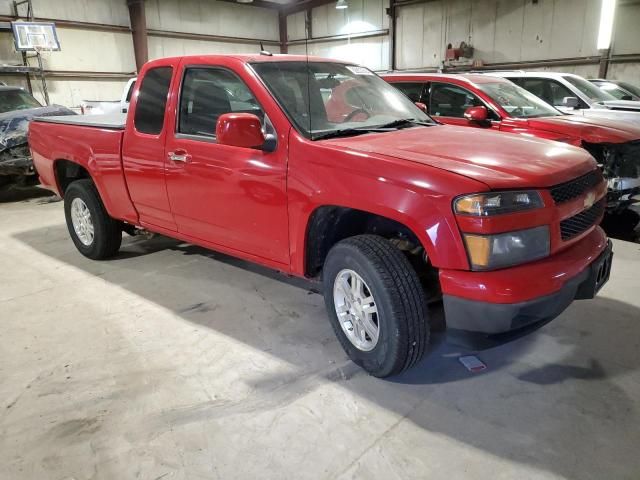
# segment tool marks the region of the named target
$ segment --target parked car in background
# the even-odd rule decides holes
[[[247,259],[287,273],[322,281],[326,307],[336,335],[350,358],[373,375],[384,377],[416,365],[429,346],[429,305],[443,305],[448,330],[483,339],[502,333],[511,338],[537,328],[559,315],[574,299],[592,298],[608,278],[612,256],[610,243],[598,225],[605,208],[606,184],[593,158],[584,150],[545,140],[437,124],[396,89],[364,67],[337,61],[290,55],[233,55],[167,58],[151,61],[142,68],[125,122],[108,122],[99,117],[39,119],[30,126],[30,144],[43,184],[63,196],[69,233],[79,252],[92,259],[113,257],[120,247],[123,232],[142,228]]]
[[[415,102],[422,102],[431,116],[445,124],[465,126],[538,137],[562,142],[584,148],[598,161],[608,182],[607,208],[610,213],[619,212],[638,200],[633,197],[640,193],[640,125],[627,122],[564,114],[533,94],[504,78],[473,74],[458,74],[454,75],[436,74],[402,73],[382,75],[384,79],[399,89]]]
[[[66,115],[76,115],[69,109],[60,105],[43,106],[28,92],[19,87],[0,86],[0,187],[12,184],[37,184],[37,177],[27,143],[27,132],[29,123],[35,116]]]
[[[578,75],[552,72],[530,72],[510,71],[508,72],[487,72],[488,75],[506,78],[529,91],[560,110],[566,113],[591,117],[606,118],[629,121],[640,124],[640,102],[623,100],[619,100]]]
[[[627,100],[640,101],[640,88],[627,82],[614,80],[598,79],[589,79],[589,81],[604,91],[618,99],[623,100]]]
[[[104,115],[122,113],[126,113],[128,110],[131,97],[136,79],[135,77],[128,81],[123,92],[120,100],[112,101],[94,101],[86,100],[82,101],[80,106],[82,114],[100,115]]]

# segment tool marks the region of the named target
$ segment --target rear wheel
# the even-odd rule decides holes
[[[385,377],[404,371],[419,361],[425,353],[429,339],[429,327],[425,295],[416,273],[402,252],[382,237],[371,235],[361,235],[341,241],[332,248],[326,259],[323,270],[323,283],[325,303],[334,331],[347,354],[353,361],[374,376]]]
[[[109,258],[116,254],[120,247],[122,239],[122,232],[121,223],[109,216],[92,181],[88,179],[83,179],[72,182],[64,193],[64,207],[66,221],[70,236],[78,250],[86,257],[97,260]]]

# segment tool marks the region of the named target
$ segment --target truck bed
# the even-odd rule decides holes
[[[65,124],[68,125],[72,125],[103,128],[117,130],[124,130],[126,119],[126,114],[122,113],[114,113],[116,114],[98,115],[80,115],[58,116],[38,117],[34,119],[39,122]]]
[[[95,183],[107,211],[112,217],[129,221],[133,223],[137,222],[137,214],[130,200],[122,164],[121,152],[124,129],[121,122],[113,116],[69,116],[69,118],[57,117],[35,118],[29,125],[29,144],[35,166],[39,174],[41,184],[62,196],[64,191],[65,176],[59,177],[56,165],[65,165],[59,162],[70,162],[84,169],[91,178],[100,180]]]

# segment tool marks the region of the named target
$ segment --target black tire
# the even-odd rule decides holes
[[[90,179],[80,179],[70,184],[64,194],[64,208],[66,221],[69,233],[76,247],[84,256],[96,260],[106,259],[115,255],[121,246],[122,238],[122,224],[108,215],[95,186]],[[93,241],[89,245],[85,245],[76,234],[71,217],[71,205],[75,198],[81,199],[86,205],[89,211],[94,231]]]
[[[415,365],[423,356],[428,346],[430,331],[427,306],[424,292],[416,272],[402,252],[382,237],[371,235],[361,235],[346,239],[336,244],[330,251],[325,261],[323,271],[323,286],[326,308],[335,333],[349,358],[372,375],[381,378],[397,374]],[[379,331],[378,340],[372,350],[364,351],[356,347],[347,336],[340,325],[333,298],[334,284],[336,278],[343,269],[351,269],[363,279],[374,298],[378,312],[377,317]]]

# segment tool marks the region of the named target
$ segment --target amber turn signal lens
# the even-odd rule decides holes
[[[484,268],[489,267],[490,253],[490,237],[484,236],[465,234],[464,237],[468,254],[471,262],[473,266]]]
[[[500,268],[515,265],[542,258],[548,256],[550,251],[549,227],[545,225],[524,230],[488,235],[469,234],[465,233],[463,235],[470,263],[473,270],[484,270]]]

